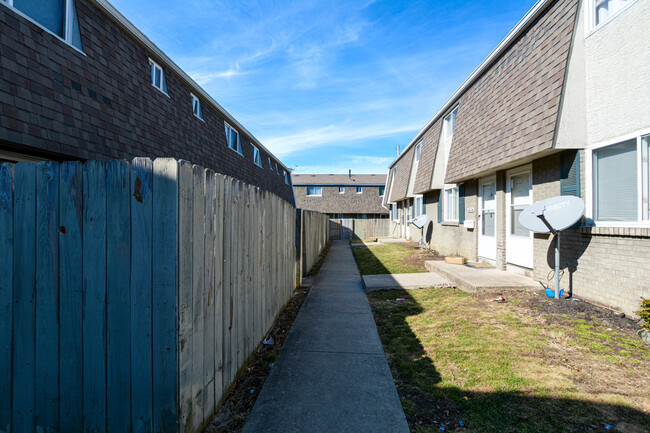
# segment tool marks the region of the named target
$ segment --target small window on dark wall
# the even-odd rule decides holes
[[[356,187],[356,194],[362,194],[363,192],[363,188],[361,187]]]
[[[82,51],[80,32],[78,19],[74,0],[42,1],[16,0],[4,0],[4,3],[17,10],[41,26],[62,39],[67,43]]]
[[[193,114],[197,117],[202,120],[204,120],[201,102],[194,94],[191,94],[191,98],[192,104]]]
[[[241,155],[243,155],[243,152],[239,134],[239,132],[226,123],[224,123],[225,127],[225,132],[227,140],[227,144],[229,148],[237,152]]]
[[[153,86],[164,93],[168,95],[167,85],[165,76],[164,71],[161,66],[151,59],[149,59],[150,66],[151,70],[151,81]]]
[[[260,167],[263,167],[262,162],[261,155],[259,149],[254,145],[252,145],[253,151],[253,155],[254,163]]]

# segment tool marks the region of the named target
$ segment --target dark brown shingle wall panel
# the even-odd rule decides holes
[[[442,120],[438,119],[424,134],[422,140],[422,146],[420,159],[416,175],[413,193],[418,194],[429,191],[439,143]]]
[[[393,202],[399,201],[405,199],[407,196],[409,179],[413,161],[415,146],[412,146],[399,160],[396,164],[396,174],[394,182],[390,192],[390,201]]]

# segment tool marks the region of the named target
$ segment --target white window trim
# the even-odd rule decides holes
[[[290,184],[288,176],[288,174],[284,169],[283,172],[285,184],[289,185]]]
[[[194,113],[194,101],[195,99],[198,103],[199,109],[202,114],[202,108],[201,99],[196,96],[195,94],[191,93],[190,92],[192,104],[192,110],[194,117],[204,122],[205,122],[204,118]]]
[[[345,192],[345,186],[340,186],[338,187],[339,189],[338,193],[340,194],[344,194]]]
[[[384,197],[385,195],[385,189],[386,189],[385,186],[383,187],[379,187],[378,190],[379,188],[378,194],[379,192],[379,197]],[[381,192],[381,188],[385,188],[383,189],[383,195]]]
[[[322,197],[322,187],[312,186],[310,187],[306,187],[306,196],[309,197]],[[321,193],[319,194],[309,194],[308,188],[320,188]]]
[[[363,187],[356,187],[356,194],[363,194]]]
[[[638,1],[639,0],[632,0],[627,4],[617,11],[602,23],[596,25],[596,7],[598,0],[589,0],[584,4],[588,9],[585,15],[588,19],[588,24],[586,27],[587,32],[586,37],[590,36],[611,21],[616,17]]]
[[[87,56],[82,50],[72,44],[67,38],[71,35],[72,25],[72,10],[70,7],[71,3],[70,0],[66,0],[65,9],[66,7],[65,18],[65,32],[66,38],[63,38],[45,27],[37,21],[27,15],[13,6],[13,0],[0,0],[0,4],[4,5],[23,18],[37,26],[58,39],[82,55]]]
[[[239,155],[243,157],[244,156],[243,151],[243,147],[241,144],[241,136],[239,131],[226,122],[224,122],[224,125],[237,132],[238,138],[237,142],[238,148],[239,149],[234,149],[229,145],[228,140],[228,136],[226,136],[226,144],[227,148],[233,151]]]
[[[272,161],[270,157],[268,157],[268,162],[269,168],[272,172],[273,170],[273,166]]]
[[[452,109],[450,113],[446,116],[445,116],[443,120],[442,131],[443,139],[448,141],[452,139],[455,131],[455,128],[457,116],[458,106],[456,106],[456,107]],[[450,134],[448,136],[447,134],[447,130],[446,126],[451,119],[453,115],[454,119],[454,124]]]
[[[399,222],[399,208],[397,203],[393,203],[392,206],[393,206],[391,209],[391,220],[395,222]],[[396,218],[393,217],[397,216],[396,217]]]
[[[260,150],[255,145],[251,143],[251,145],[253,149],[253,161],[255,165],[261,168],[263,168],[262,157]],[[255,158],[255,157],[256,151],[259,156],[259,162],[258,164]]]
[[[151,75],[150,77],[150,82],[152,87],[153,87],[165,95],[169,98],[170,98],[169,94],[162,89],[163,81],[166,81],[165,75],[165,71],[160,64],[153,60],[153,59],[149,58],[149,66],[154,65],[157,67],[161,70],[161,86],[160,88],[155,85],[151,79]],[[151,70],[148,72],[151,74]]]
[[[422,195],[415,195],[414,198],[415,216],[416,218],[424,214],[423,212],[422,214],[422,208],[424,205],[424,196]],[[419,198],[421,201],[418,207],[418,202]]]
[[[422,141],[421,141],[416,145],[415,150],[415,162],[418,163],[419,163],[420,157],[421,157]]]
[[[445,184],[443,191],[443,221],[446,222],[458,223],[459,221],[458,216],[458,212],[459,202],[455,203],[456,209],[456,219],[447,219],[447,210],[449,209],[447,195],[446,191],[456,189],[459,191],[459,185],[455,184]],[[457,195],[458,199],[460,197]]]
[[[585,216],[592,221],[596,227],[631,227],[650,228],[650,220],[643,220],[643,206],[639,205],[637,211],[637,222],[598,221],[593,219],[593,151],[629,140],[636,139],[638,155],[641,155],[641,137],[650,134],[650,127],[649,129],[639,130],[632,133],[621,136],[591,145],[585,150],[585,201],[586,207]],[[642,176],[642,158],[637,155],[637,166],[638,174],[640,179],[637,185],[637,195],[638,203],[642,204],[643,193]]]

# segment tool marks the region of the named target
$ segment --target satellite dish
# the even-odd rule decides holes
[[[540,233],[549,233],[555,231],[560,231],[570,227],[580,220],[584,213],[585,209],[585,204],[583,200],[574,196],[559,196],[539,201],[523,210],[519,217],[519,221],[524,227],[533,232]],[[548,226],[541,217],[541,216],[548,222]]]
[[[424,227],[427,223],[429,220],[428,215],[425,214],[409,220],[406,222],[413,225],[417,228],[420,229]]]
[[[555,250],[555,292],[545,287],[546,295],[558,299],[563,295],[563,290],[559,290],[560,235],[561,231],[574,225],[583,216],[585,209],[585,204],[583,200],[574,196],[559,196],[539,201],[524,209],[519,216],[519,221],[524,227],[533,232],[540,233],[552,233],[556,235]]]

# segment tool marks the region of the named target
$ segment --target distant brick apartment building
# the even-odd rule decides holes
[[[171,157],[187,160],[273,192],[293,204],[293,195],[288,168],[276,158],[235,119],[110,4],[103,0],[70,0],[58,2],[20,2],[12,0],[0,0],[0,161],[95,159],[130,159],[134,157]]]
[[[650,254],[650,163],[650,0],[540,0],[419,132],[390,166],[385,204],[391,206],[392,231],[402,237],[419,239],[420,230],[411,230],[406,221],[425,212],[431,219],[425,235],[429,246],[445,254],[460,254],[472,260],[486,261],[501,269],[523,272],[552,287],[554,236],[530,233],[517,220],[522,210],[533,202],[559,195],[575,195],[586,200],[586,214],[578,227],[563,232],[561,250],[562,286],[574,295],[632,314],[638,309],[641,296],[650,297],[650,269],[645,258]]]
[[[321,212],[327,214],[331,219],[339,221],[332,224],[331,237],[336,238],[349,238],[344,232],[349,231],[351,237],[363,238],[373,236],[386,236],[388,228],[387,220],[389,212],[382,204],[384,197],[386,175],[373,174],[365,175],[350,174],[346,175],[330,174],[293,174],[294,193],[297,208]],[[343,230],[338,230],[337,224],[343,226]]]

